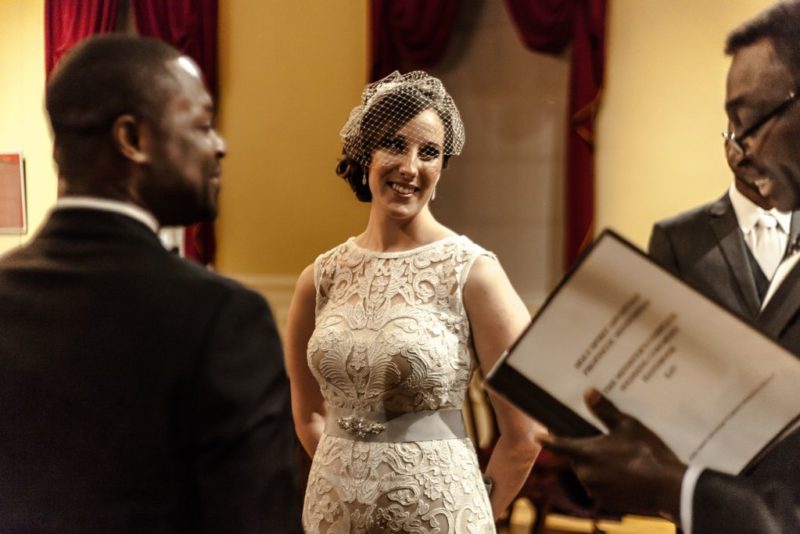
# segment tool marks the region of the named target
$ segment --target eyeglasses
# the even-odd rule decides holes
[[[792,91],[786,99],[747,128],[738,136],[730,127],[728,131],[722,133],[723,139],[733,147],[740,155],[744,155],[745,151],[743,144],[744,140],[754,134],[765,124],[770,120],[787,110],[794,102],[798,100],[798,92]]]

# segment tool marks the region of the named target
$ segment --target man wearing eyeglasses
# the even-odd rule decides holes
[[[794,427],[746,474],[735,476],[683,464],[659,438],[637,420],[620,411],[596,390],[590,390],[586,396],[587,405],[609,428],[608,434],[592,438],[538,437],[545,447],[572,460],[576,473],[594,498],[605,508],[621,512],[664,516],[680,524],[686,534],[795,534],[800,532],[800,428]],[[793,0],[775,5],[734,31],[728,38],[726,51],[732,58],[726,89],[726,109],[731,127],[725,138],[731,148],[739,153],[738,167],[746,178],[771,205],[784,212],[800,208],[800,108],[797,103],[797,84],[800,79],[800,0]],[[796,354],[800,354],[800,268],[796,267],[800,254],[793,250],[776,269],[755,323]]]

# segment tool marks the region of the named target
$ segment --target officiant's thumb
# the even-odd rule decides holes
[[[606,426],[610,430],[615,428],[628,416],[617,409],[618,408],[597,389],[591,388],[584,393],[584,399],[586,404],[593,414],[597,416]]]

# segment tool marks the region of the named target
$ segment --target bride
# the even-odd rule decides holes
[[[301,443],[313,460],[304,504],[303,523],[306,532],[333,533],[403,532],[460,534],[494,532],[494,518],[503,513],[524,483],[539,449],[532,439],[538,425],[500,397],[490,396],[501,434],[483,477],[471,442],[467,437],[460,411],[472,370],[479,364],[486,372],[526,326],[531,318],[494,255],[435,220],[429,206],[449,157],[459,154],[465,140],[462,122],[455,104],[438,79],[418,71],[403,75],[396,73],[367,86],[342,131],[344,157],[336,168],[360,200],[371,204],[366,230],[321,255],[300,275],[291,306],[287,336],[287,367],[290,374],[294,420]],[[486,187],[497,187],[489,178]]]

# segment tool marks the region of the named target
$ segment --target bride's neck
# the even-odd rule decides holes
[[[453,234],[454,233],[437,221],[428,210],[424,210],[408,221],[400,221],[378,215],[372,212],[365,231],[356,238],[358,245],[368,249],[387,252],[407,250],[433,242]]]

